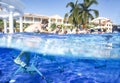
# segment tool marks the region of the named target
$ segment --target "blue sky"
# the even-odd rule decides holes
[[[59,15],[62,17],[64,17],[64,14],[67,12],[69,12],[70,8],[66,8],[66,4],[69,2],[74,2],[77,0],[21,0],[24,4],[25,5],[25,9],[24,12],[27,13],[35,13],[43,15],[47,15],[50,16],[58,14]],[[120,0],[97,0],[99,4],[98,5],[94,5],[93,4],[92,9],[95,9],[99,11],[99,16],[102,17],[110,18],[113,22],[113,23],[118,24],[120,24],[120,7],[119,9]],[[83,1],[84,0],[79,0],[79,2]]]

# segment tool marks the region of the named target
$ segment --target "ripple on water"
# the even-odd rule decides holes
[[[0,56],[0,83],[7,83],[11,77],[11,80],[15,80],[15,83],[64,83],[113,83],[120,83],[120,59],[117,60],[116,58],[111,59],[111,56],[119,57],[120,51],[119,42],[120,40],[113,36],[108,37],[106,36],[103,37],[99,36],[92,36],[92,35],[87,37],[81,36],[77,36],[77,38],[72,36],[61,38],[63,36],[54,38],[52,35],[53,39],[46,35],[48,37],[44,38],[45,36],[32,36],[32,38],[37,38],[38,40],[37,42],[33,42],[38,44],[37,51],[33,49],[29,51],[31,53],[32,57],[31,57],[33,62],[33,56],[36,55],[39,57],[35,60],[35,65],[38,69],[46,78],[45,80],[40,77],[36,72],[29,74],[25,72],[20,72],[14,77],[12,77],[12,75],[19,67],[19,65],[13,63],[13,57],[17,57],[17,56],[20,52],[22,48],[25,49],[23,43],[21,44],[22,41],[23,41],[28,37],[29,37],[27,41],[31,43],[33,41],[29,39],[31,38],[28,34],[27,36],[23,35],[19,35],[20,39],[17,38],[19,37],[15,35],[14,36],[12,41],[11,39],[11,43],[10,46],[12,47],[13,44],[13,49],[9,48],[0,48],[1,55]],[[20,48],[21,49],[14,49],[14,45],[17,48],[17,44],[19,44],[20,43],[21,45]],[[109,56],[103,57],[96,57],[94,56],[104,55],[104,54]],[[56,54],[55,55],[49,54],[51,55],[47,54],[48,49],[49,50],[51,54],[52,52]],[[63,55],[59,55],[59,53],[63,53]],[[7,42],[7,39],[3,40]],[[74,54],[79,54],[75,56],[74,55]],[[71,39],[69,41],[69,38],[73,38]],[[43,40],[41,40],[42,38],[43,37]],[[37,52],[40,51],[41,53]],[[95,55],[92,57],[90,56]],[[120,38],[119,35],[118,38]],[[17,41],[17,43],[14,42]]]

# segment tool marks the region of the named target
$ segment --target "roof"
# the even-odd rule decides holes
[[[99,17],[94,19],[90,22],[93,23],[99,24],[100,22],[109,21],[111,22],[111,20],[107,18],[103,17]]]
[[[24,17],[38,17],[48,19],[49,17],[49,16],[37,14],[26,13],[25,12]]]
[[[25,7],[23,3],[21,1],[17,0],[0,0],[0,18],[5,18],[9,17],[9,13],[11,9],[11,11],[15,11],[14,12],[13,16],[20,16],[22,13],[22,16],[25,8]]]
[[[57,15],[52,15],[54,16],[50,16],[50,18],[62,19],[63,19],[61,16]]]

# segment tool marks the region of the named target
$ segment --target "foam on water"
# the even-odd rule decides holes
[[[120,43],[120,34],[113,34],[95,35],[76,35],[63,35],[45,34],[36,34],[32,35],[24,33],[25,34],[18,34],[6,35],[2,35],[0,38],[0,46],[10,48],[14,48],[26,51],[36,52],[37,53],[41,53],[45,55],[56,55],[67,56],[84,57],[89,57],[106,58],[119,58],[120,56],[120,47],[119,49]]]

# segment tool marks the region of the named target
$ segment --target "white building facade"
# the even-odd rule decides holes
[[[23,17],[23,23],[27,23],[31,24],[38,23],[42,23],[43,20],[47,20],[49,22],[48,26],[49,28],[52,23],[58,24],[56,25],[63,24],[64,23],[64,19],[58,15],[51,16],[47,16],[38,14],[35,14],[25,13]]]
[[[107,18],[103,17],[100,17],[93,19],[90,23],[97,25],[96,29],[97,28],[106,29],[106,31],[111,33],[112,31],[113,24],[111,20]]]

